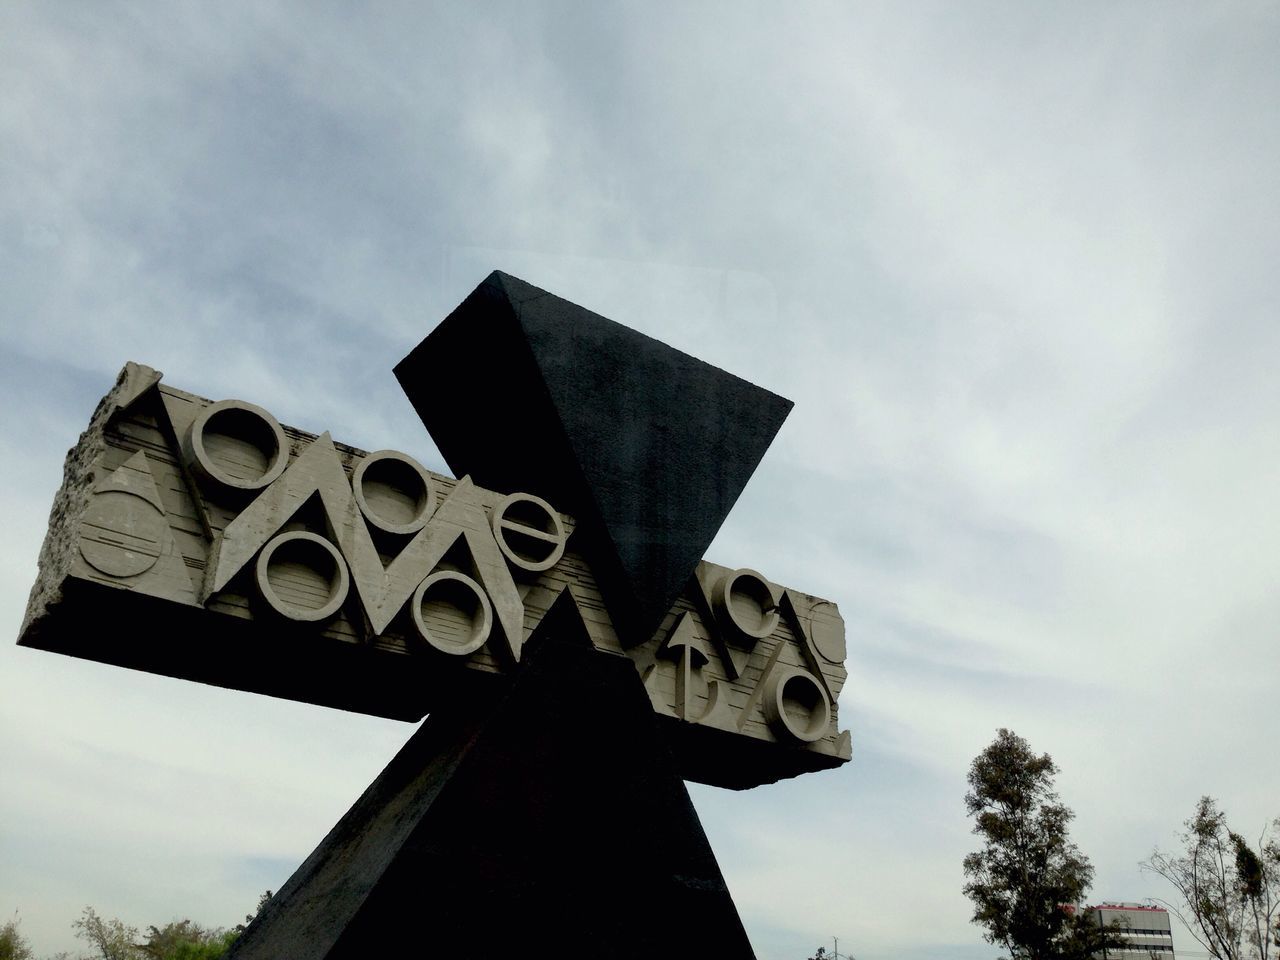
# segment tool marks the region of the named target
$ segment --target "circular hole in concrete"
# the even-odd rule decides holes
[[[475,651],[487,640],[492,626],[492,609],[488,600],[477,583],[469,577],[452,571],[441,571],[425,579],[415,593],[412,610],[414,622],[423,638],[436,649],[451,655],[465,655]]]
[[[409,457],[394,451],[381,451],[364,458],[353,476],[353,488],[363,512],[370,521],[380,528],[392,533],[411,533],[422,527],[432,508],[434,495],[430,479],[423,468]]]
[[[829,712],[824,694],[814,679],[806,673],[792,674],[784,683],[780,695],[781,714],[786,718],[785,724],[803,740],[817,740],[829,724]]]
[[[749,570],[739,570],[731,574],[724,586],[724,607],[732,623],[748,637],[761,638],[769,636],[777,626],[778,614],[770,587],[759,574]]]
[[[335,613],[345,599],[349,582],[345,563],[332,544],[315,534],[297,531],[282,534],[274,539],[264,548],[257,565],[257,581],[264,598],[277,612],[288,618],[303,621],[323,620]]]
[[[239,401],[223,401],[210,406],[192,426],[193,453],[198,463],[210,477],[235,489],[250,490],[264,486],[276,478],[283,470],[287,456],[287,448],[282,430],[273,418],[261,409]]]

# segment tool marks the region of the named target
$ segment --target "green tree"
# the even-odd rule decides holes
[[[1007,729],[1000,729],[994,741],[973,761],[968,774],[967,811],[975,820],[973,832],[983,838],[983,848],[964,857],[963,867],[967,881],[962,889],[974,904],[973,922],[985,928],[984,939],[1007,950],[1012,960],[1084,960],[1107,948],[1118,947],[1122,939],[1116,928],[1100,928],[1074,907],[1083,901],[1094,873],[1088,860],[1069,839],[1067,827],[1074,816],[1053,790],[1053,779],[1058,769],[1048,754],[1035,755],[1026,741]]]
[[[1166,879],[1176,889],[1180,902],[1166,904],[1210,955],[1221,960],[1242,960],[1250,955],[1265,960],[1280,954],[1280,818],[1262,832],[1255,851],[1244,837],[1228,828],[1225,815],[1212,797],[1204,796],[1198,801],[1194,815],[1186,821],[1180,839],[1184,851],[1176,855],[1156,850],[1140,866]]]
[[[262,912],[270,901],[273,896],[273,891],[267,888],[259,898],[256,908],[253,914],[246,914],[244,922],[235,926],[234,931],[237,935],[243,933],[247,928]]]
[[[34,955],[28,943],[18,930],[19,920],[16,914],[14,918],[0,927],[0,960],[33,960]]]
[[[219,928],[206,928],[186,918],[168,923],[162,927],[149,925],[144,941],[139,942],[138,929],[117,919],[100,917],[92,907],[86,907],[81,917],[72,923],[78,937],[90,943],[95,949],[94,960],[219,960],[238,936],[238,931]],[[0,960],[9,959],[0,953]]]
[[[140,960],[143,956],[137,943],[139,933],[135,927],[129,926],[114,918],[108,920],[98,916],[92,907],[86,905],[81,917],[71,924],[78,938],[86,941],[97,951],[96,956],[97,960]]]
[[[218,960],[226,951],[237,936],[236,932],[218,928],[212,929],[204,928],[188,919],[168,923],[162,929],[153,925],[148,928],[147,941],[138,948],[145,956],[154,960]]]

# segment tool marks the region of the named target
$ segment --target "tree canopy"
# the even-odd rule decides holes
[[[87,941],[93,953],[81,955],[80,960],[219,960],[273,896],[269,889],[260,896],[254,913],[246,915],[245,922],[230,929],[204,927],[189,919],[174,920],[162,926],[150,925],[141,936],[137,928],[118,919],[102,917],[90,906],[86,906],[79,917],[71,924],[77,938]],[[35,960],[34,951],[20,931],[16,913],[14,918],[0,926],[0,960]],[[69,960],[68,954],[61,953],[50,960]]]
[[[117,918],[108,919],[100,917],[92,907],[86,906],[80,918],[71,923],[77,937],[86,941],[97,951],[95,955],[96,960],[138,960],[139,955],[137,946],[138,932],[136,928],[125,924]]]
[[[33,953],[29,945],[18,929],[19,922],[15,914],[14,919],[8,921],[0,927],[0,960],[33,960]]]
[[[238,931],[204,927],[188,919],[173,921],[161,927],[150,925],[144,937],[140,937],[138,929],[117,919],[100,917],[93,908],[87,906],[80,917],[72,925],[80,939],[87,941],[94,950],[93,960],[218,960],[236,939]]]
[[[1229,829],[1225,816],[1212,797],[1204,796],[1198,802],[1193,816],[1185,821],[1181,836],[1182,853],[1166,853],[1157,849],[1140,866],[1163,877],[1176,888],[1180,902],[1166,903],[1210,955],[1221,960],[1242,960],[1250,955],[1265,960],[1280,955],[1280,818],[1262,832],[1255,850],[1243,836]]]
[[[1026,741],[1008,729],[1000,729],[994,741],[974,759],[968,774],[969,791],[965,795],[966,809],[976,822],[972,831],[983,839],[983,848],[966,856],[962,865],[967,879],[963,889],[974,905],[973,922],[986,928],[985,939],[1006,949],[1013,960],[1082,960],[1121,941],[1117,931],[1094,926],[1076,908],[1084,899],[1094,874],[1090,862],[1069,839],[1067,827],[1074,816],[1054,791],[1053,779],[1058,769],[1048,754],[1035,755]]]

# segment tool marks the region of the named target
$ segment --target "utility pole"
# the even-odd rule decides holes
[[[856,960],[851,954],[841,954],[838,950],[838,937],[833,936],[833,950],[831,956],[836,960]]]

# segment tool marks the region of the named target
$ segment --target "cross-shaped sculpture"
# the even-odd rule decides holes
[[[837,730],[836,699],[845,677],[843,624],[833,604],[771,583],[755,570],[723,568],[700,559],[792,405],[775,395],[512,277],[495,272],[398,365],[395,373],[458,479],[440,476],[396,450],[368,453],[284,426],[259,406],[231,399],[213,403],[161,384],[159,372],[129,363],[68,458],[19,643],[144,670],[406,720],[432,715],[233,949],[235,957],[362,957],[395,943],[430,908],[425,942],[443,957],[465,950],[470,938],[600,956],[751,954],[749,946],[679,777],[738,789],[840,764],[850,757],[849,735]],[[671,941],[672,922],[701,931]]]

